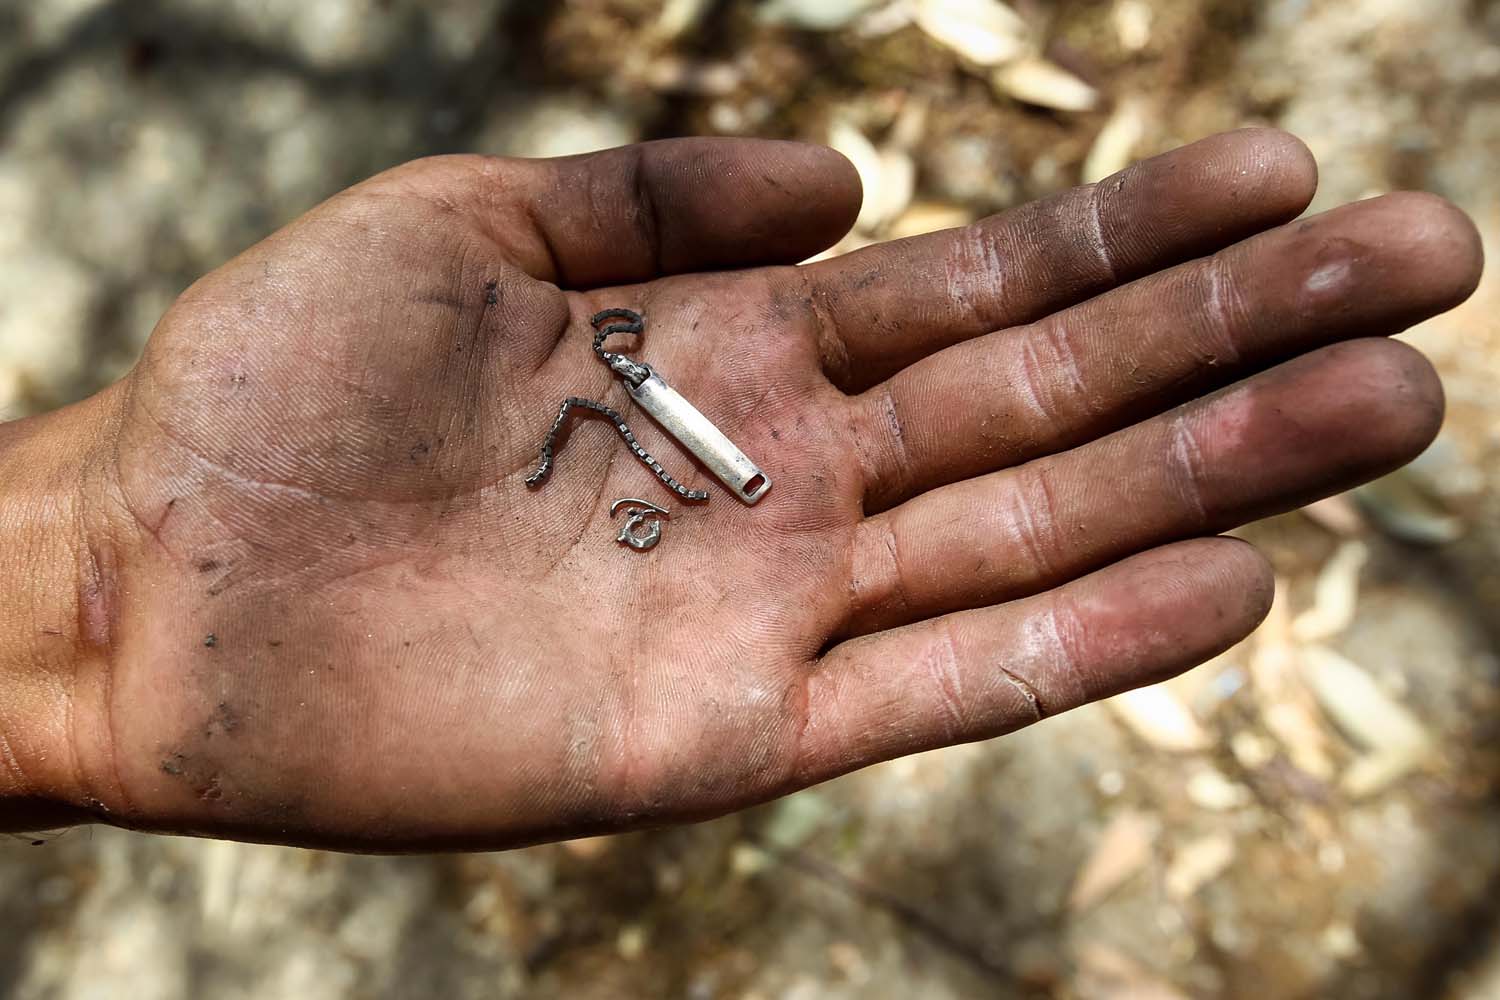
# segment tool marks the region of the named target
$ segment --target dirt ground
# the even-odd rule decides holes
[[[0,843],[0,995],[20,998],[685,997],[796,1000],[819,997],[1500,998],[1500,279],[1489,277],[1472,303],[1407,335],[1443,370],[1451,414],[1435,446],[1409,470],[1311,510],[1249,527],[1281,576],[1276,610],[1254,638],[1182,679],[1046,722],[1011,738],[892,762],[737,816],[697,826],[490,855],[372,858],[91,830]],[[193,279],[341,187],[408,157],[457,149],[544,156],[687,132],[797,137],[834,143],[860,165],[871,205],[844,246],[962,223],[1223,128],[1271,122],[1299,133],[1323,163],[1318,208],[1404,186],[1439,191],[1474,214],[1492,254],[1500,241],[1500,2],[1447,0],[946,0],[576,0],[562,4],[488,0],[0,0],[0,415],[25,415],[83,396],[126,370],[163,309]]]

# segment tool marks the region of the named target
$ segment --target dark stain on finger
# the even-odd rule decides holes
[[[162,773],[181,780],[187,785],[198,800],[205,802],[222,802],[226,797],[223,777],[207,762],[192,754],[178,751],[170,754],[161,761],[160,766]]]
[[[217,735],[222,736],[232,733],[239,728],[241,720],[238,714],[227,702],[220,701],[203,728],[204,737],[210,739]]]

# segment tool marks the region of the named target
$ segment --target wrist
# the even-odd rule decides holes
[[[107,709],[111,679],[110,620],[113,597],[114,557],[102,502],[106,490],[109,392],[61,411],[0,426],[0,588],[0,830],[38,829],[80,821],[119,796],[109,776]]]

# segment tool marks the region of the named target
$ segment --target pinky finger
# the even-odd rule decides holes
[[[1229,538],[1204,538],[1156,548],[1042,594],[1000,606],[957,613],[846,641],[828,652],[809,681],[806,725],[801,743],[797,784],[811,784],[876,762],[924,750],[997,736],[1078,706],[1175,675],[1218,654],[1250,633],[1268,612],[1273,589],[1269,565],[1251,545]]]

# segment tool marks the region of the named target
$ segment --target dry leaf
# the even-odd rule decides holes
[[[784,24],[808,30],[821,31],[832,31],[843,27],[862,14],[874,7],[878,0],[768,0],[757,9],[756,16],[765,23]]]
[[[1301,509],[1302,513],[1321,527],[1339,536],[1350,537],[1362,534],[1367,528],[1366,521],[1349,493],[1343,493],[1319,500]]]
[[[918,26],[933,39],[956,53],[969,62],[981,66],[996,66],[1019,57],[1026,49],[1027,24],[1009,6],[996,0],[917,0],[913,17]]]
[[[1139,97],[1129,97],[1121,101],[1096,137],[1082,168],[1083,183],[1094,183],[1119,171],[1133,161],[1136,148],[1144,137],[1147,119],[1146,101]]]
[[[881,154],[870,140],[861,131],[845,120],[835,119],[830,126],[826,143],[847,158],[854,167],[861,181],[864,198],[855,228],[866,229],[873,228],[875,205],[880,201],[883,170]]]
[[[1345,630],[1353,620],[1356,608],[1359,574],[1369,556],[1368,548],[1362,542],[1350,540],[1342,544],[1320,569],[1315,585],[1313,605],[1295,618],[1290,627],[1294,638],[1304,643],[1326,639]]]
[[[1357,746],[1367,751],[1378,752],[1396,749],[1426,746],[1430,742],[1426,730],[1413,714],[1384,691],[1369,673],[1347,658],[1328,647],[1311,645],[1303,651],[1306,677],[1320,705]]]
[[[1276,751],[1274,746],[1269,740],[1251,731],[1239,731],[1230,739],[1230,748],[1237,762],[1247,770],[1256,770],[1267,765],[1274,759]]]
[[[1088,942],[1078,949],[1077,961],[1079,968],[1077,995],[1095,1000],[1187,1000],[1187,996],[1164,980],[1156,976],[1134,959],[1111,946],[1096,942]]]
[[[1291,642],[1285,580],[1278,579],[1272,607],[1255,638],[1255,648],[1249,664],[1253,688],[1265,727],[1285,750],[1292,764],[1305,773],[1322,781],[1328,781],[1335,773],[1329,749],[1329,738],[1319,721],[1319,710],[1311,693],[1303,683],[1296,665],[1296,651]]]
[[[600,835],[575,839],[562,842],[561,847],[570,854],[581,859],[590,860],[596,858],[609,851],[613,845],[616,838],[612,835]]]
[[[1081,868],[1069,895],[1067,904],[1070,911],[1077,913],[1089,909],[1144,867],[1150,859],[1152,845],[1160,826],[1154,818],[1133,810],[1126,810],[1116,814],[1101,834],[1091,854]]]
[[[1095,89],[1072,74],[1052,63],[1038,57],[1024,57],[1008,63],[995,70],[991,78],[993,86],[1000,93],[1026,103],[1062,111],[1078,112],[1091,110],[1098,105],[1099,95]]]
[[[903,150],[893,148],[879,149],[857,128],[845,120],[837,119],[830,126],[827,143],[850,160],[861,180],[864,197],[854,228],[865,233],[873,233],[905,211],[915,190],[915,165],[911,156]]]
[[[1320,706],[1355,745],[1367,752],[1345,772],[1340,785],[1355,797],[1376,793],[1422,765],[1431,753],[1432,739],[1417,717],[1382,689],[1374,678],[1352,661],[1325,646],[1311,646],[1303,651],[1305,674]]]
[[[701,21],[711,5],[712,0],[665,0],[651,32],[657,40],[666,41],[674,39],[697,26]]]
[[[913,204],[889,225],[886,235],[894,240],[967,225],[973,221],[974,214],[966,207],[947,203],[931,202],[918,202]]]
[[[1456,541],[1465,533],[1465,524],[1460,518],[1448,511],[1439,498],[1435,497],[1412,471],[1403,469],[1356,489],[1354,495],[1360,507],[1383,532],[1398,540],[1418,545],[1437,546]]]
[[[1134,734],[1155,748],[1173,752],[1189,752],[1203,750],[1211,744],[1211,740],[1185,703],[1163,684],[1128,691],[1105,702]]]
[[[861,217],[865,215],[864,207],[869,206],[872,223],[869,228],[878,230],[899,216],[907,209],[915,192],[916,169],[913,157],[903,150],[888,147],[880,151],[881,184],[878,199],[867,199],[861,210]]]
[[[1112,11],[1112,20],[1118,40],[1125,51],[1134,53],[1145,49],[1150,42],[1152,24],[1154,14],[1149,4],[1143,0],[1117,0]]]
[[[1186,789],[1189,800],[1201,808],[1221,812],[1243,807],[1251,801],[1249,790],[1242,785],[1232,782],[1216,769],[1204,767],[1189,778]]]
[[[1169,895],[1179,900],[1192,896],[1200,888],[1224,872],[1233,861],[1236,850],[1233,838],[1228,833],[1215,833],[1197,839],[1184,846],[1173,859],[1165,874],[1165,888]]]

